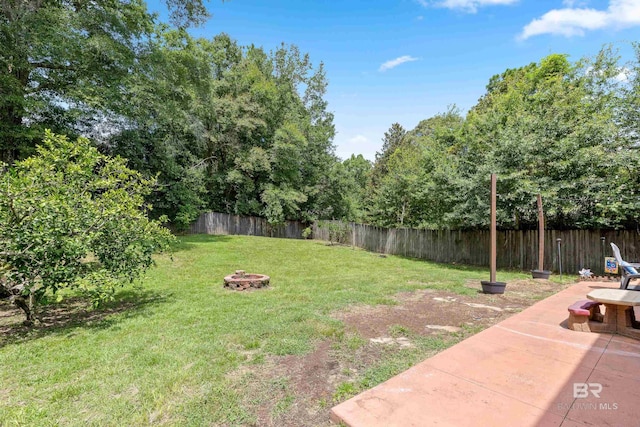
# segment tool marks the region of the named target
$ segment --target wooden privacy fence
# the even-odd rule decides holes
[[[406,256],[438,262],[485,266],[489,266],[489,231],[393,229],[335,221],[322,221],[312,224],[313,238],[329,241],[329,230],[321,223],[335,223],[345,229],[345,243],[374,252]],[[581,268],[589,268],[595,274],[603,274],[604,257],[613,256],[610,246],[611,241],[620,247],[624,260],[640,263],[640,233],[634,230],[547,230],[545,234],[545,253],[544,268],[555,272],[559,271],[557,238],[561,239],[561,262],[563,273],[576,274]],[[300,239],[306,224],[296,221],[287,221],[284,225],[272,226],[263,218],[208,212],[203,214],[190,226],[190,233],[196,234],[247,235]],[[537,268],[538,230],[509,230],[497,232],[497,268],[527,271]]]
[[[485,266],[489,266],[490,231],[482,231],[395,229],[390,229],[352,223],[344,224],[337,221],[329,221],[346,227],[345,243],[374,252],[399,255],[438,262]],[[640,261],[640,235],[637,231],[625,230],[547,230],[545,234],[545,252],[544,269],[559,272],[558,246],[557,239],[561,239],[560,244],[562,271],[568,274],[577,274],[580,269],[589,268],[595,274],[603,274],[604,266],[604,258],[613,256],[609,243],[614,242],[620,247],[623,258],[630,261]],[[537,269],[538,245],[538,230],[510,230],[497,232],[497,267],[524,271]],[[329,240],[329,230],[315,222],[313,226],[314,239]]]
[[[293,221],[286,221],[285,224],[275,226],[271,225],[263,218],[234,215],[222,213],[207,212],[202,214],[190,227],[189,232],[193,234],[237,235],[248,235],[283,238],[291,238],[298,239],[302,238],[302,232],[305,227],[301,222]]]

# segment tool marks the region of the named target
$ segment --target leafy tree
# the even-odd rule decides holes
[[[23,1],[4,1],[0,10],[0,114],[0,161],[11,162],[32,153],[36,142],[44,127],[60,131],[87,133],[96,123],[102,123],[109,133],[109,123],[118,120],[122,112],[116,110],[122,99],[130,98],[129,88],[124,84],[131,74],[146,72],[147,58],[151,53],[151,42],[155,27],[155,17],[147,11],[144,0],[123,1],[99,0],[91,1],[27,0]],[[168,0],[172,21],[179,26],[202,22],[208,16],[201,0]]]
[[[455,108],[424,121],[400,138],[390,138],[391,134],[400,135],[399,130],[387,132],[384,150],[378,154],[368,193],[371,221],[379,225],[439,228],[481,228],[489,226],[489,175],[498,173],[498,224],[506,228],[533,228],[537,224],[536,195],[540,192],[544,199],[548,226],[558,228],[604,228],[637,227],[640,208],[638,196],[640,159],[638,117],[640,93],[640,50],[636,43],[636,61],[622,66],[616,51],[606,46],[594,57],[571,63],[566,55],[552,54],[535,63],[506,71],[490,79],[486,93],[463,119]]]
[[[116,288],[139,277],[152,263],[151,254],[166,247],[172,236],[159,222],[147,220],[146,211],[151,208],[143,200],[153,189],[154,181],[143,178],[139,173],[127,168],[123,158],[111,158],[101,154],[84,137],[74,141],[47,131],[42,145],[37,148],[37,155],[15,163],[11,168],[3,164],[0,176],[0,281],[3,288],[12,294],[15,303],[25,311],[27,323],[35,320],[34,305],[65,288],[73,288],[86,292],[97,303],[112,296]]]
[[[366,159],[361,155],[353,155],[349,158],[344,160],[340,166],[343,172],[344,189],[345,193],[341,200],[346,201],[347,208],[349,213],[345,215],[345,219],[356,222],[365,222],[367,215],[367,197],[369,178],[373,166],[372,162]],[[336,184],[336,189],[340,186]]]
[[[371,174],[371,183],[372,187],[376,187],[380,181],[388,172],[387,163],[389,159],[398,148],[402,145],[404,137],[407,132],[399,123],[393,123],[389,130],[384,134],[382,150],[380,152],[376,152],[375,160]]]
[[[617,227],[635,215],[633,206],[625,203],[626,217],[614,216],[607,206],[616,206],[627,184],[624,179],[626,167],[635,168],[637,154],[630,151],[616,119],[621,93],[615,77],[620,71],[615,55],[605,49],[593,60],[584,60],[572,65],[564,55],[551,55],[534,64],[492,78],[487,93],[468,115],[465,123],[461,148],[461,175],[460,200],[451,216],[454,226],[476,227],[488,225],[488,175],[495,171],[500,177],[498,187],[499,224],[509,228],[528,228],[536,225],[536,193],[542,193],[549,227]]]
[[[455,153],[463,120],[457,108],[453,105],[447,112],[422,121],[411,131],[404,135],[402,143],[386,161],[387,172],[373,190],[371,220],[377,224],[385,226],[403,226],[435,228],[446,225],[445,216],[451,209],[451,188],[456,177],[457,164]]]

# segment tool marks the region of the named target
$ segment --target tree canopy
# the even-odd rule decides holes
[[[594,57],[571,63],[565,55],[552,54],[535,63],[506,71],[489,79],[486,92],[464,118],[455,108],[424,121],[403,136],[402,141],[390,154],[377,156],[368,193],[372,201],[369,211],[369,221],[386,226],[409,226],[435,228],[480,228],[488,226],[489,192],[488,180],[491,173],[498,173],[498,223],[503,228],[533,228],[537,222],[536,195],[542,193],[548,226],[559,228],[607,228],[636,227],[639,215],[638,183],[640,154],[637,148],[640,50],[636,44],[636,61],[632,64],[621,64],[617,55],[610,47],[605,47]],[[388,136],[398,131],[394,124],[385,137],[386,148]]]
[[[177,228],[188,226],[204,208],[239,214],[266,216],[273,224],[288,219],[310,220],[322,215],[343,215],[347,201],[338,196],[344,193],[331,175],[339,162],[333,151],[334,121],[324,98],[327,84],[323,63],[313,67],[310,58],[295,46],[281,46],[269,53],[256,46],[240,46],[224,33],[209,39],[191,37],[184,27],[201,22],[207,15],[201,0],[168,0],[173,26],[158,22],[142,0],[128,1],[63,2],[55,1],[4,4],[0,16],[0,89],[0,160],[10,163],[33,154],[45,127],[61,134],[89,137],[102,152],[127,158],[131,167],[150,177],[158,175],[160,186],[147,199],[155,206],[154,215],[166,214]]]
[[[633,62],[623,65],[613,48],[605,47],[594,57],[571,63],[566,55],[553,54],[533,63],[492,76],[480,101],[464,115],[454,106],[407,131],[395,122],[385,134],[373,164],[356,155],[342,162],[334,155],[334,118],[325,99],[328,83],[323,63],[315,63],[294,45],[281,45],[269,52],[255,45],[241,46],[225,33],[208,39],[192,37],[185,28],[202,22],[208,15],[201,0],[167,0],[172,22],[162,24],[143,1],[30,1],[3,3],[0,17],[0,160],[10,164],[32,155],[45,128],[71,137],[86,136],[104,154],[127,158],[127,166],[159,184],[146,198],[156,218],[165,214],[176,229],[185,228],[204,210],[266,217],[272,224],[287,220],[348,219],[388,226],[467,228],[487,226],[487,178],[492,171],[499,175],[499,224],[506,228],[532,228],[536,221],[535,195],[543,195],[549,227],[635,227],[639,216],[637,135],[640,131],[640,48]]]

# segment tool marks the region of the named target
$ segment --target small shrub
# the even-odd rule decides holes
[[[310,239],[312,235],[312,228],[310,227],[306,227],[302,232],[302,238],[305,239]]]
[[[331,221],[323,221],[318,224],[319,228],[328,230],[329,243],[333,246],[333,243],[346,244],[349,242],[349,237],[351,232],[351,228],[350,224],[346,223]]]

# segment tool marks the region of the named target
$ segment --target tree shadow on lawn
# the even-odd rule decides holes
[[[36,326],[27,326],[23,325],[24,313],[6,299],[0,300],[0,348],[10,344],[28,341],[55,334],[70,333],[77,328],[105,329],[113,327],[123,320],[134,317],[149,315],[148,308],[161,304],[170,299],[173,295],[149,290],[125,290],[118,293],[115,301],[106,303],[97,308],[93,308],[90,300],[84,297],[70,297],[59,303],[54,303],[38,307],[37,316],[40,320]]]
[[[191,234],[186,234],[184,235],[176,235],[176,242],[171,245],[169,252],[179,252],[192,250],[197,248],[196,243],[224,243],[230,241],[232,236],[224,235]],[[188,238],[188,242],[183,239]]]
[[[457,271],[484,274],[490,272],[488,267],[465,264],[457,263],[440,262],[431,260],[424,258],[419,258],[401,255],[387,254],[372,252],[371,253],[379,257],[384,258],[392,256],[400,259],[414,261],[430,263],[444,270]],[[498,270],[513,273],[521,273],[520,270],[501,269]]]

